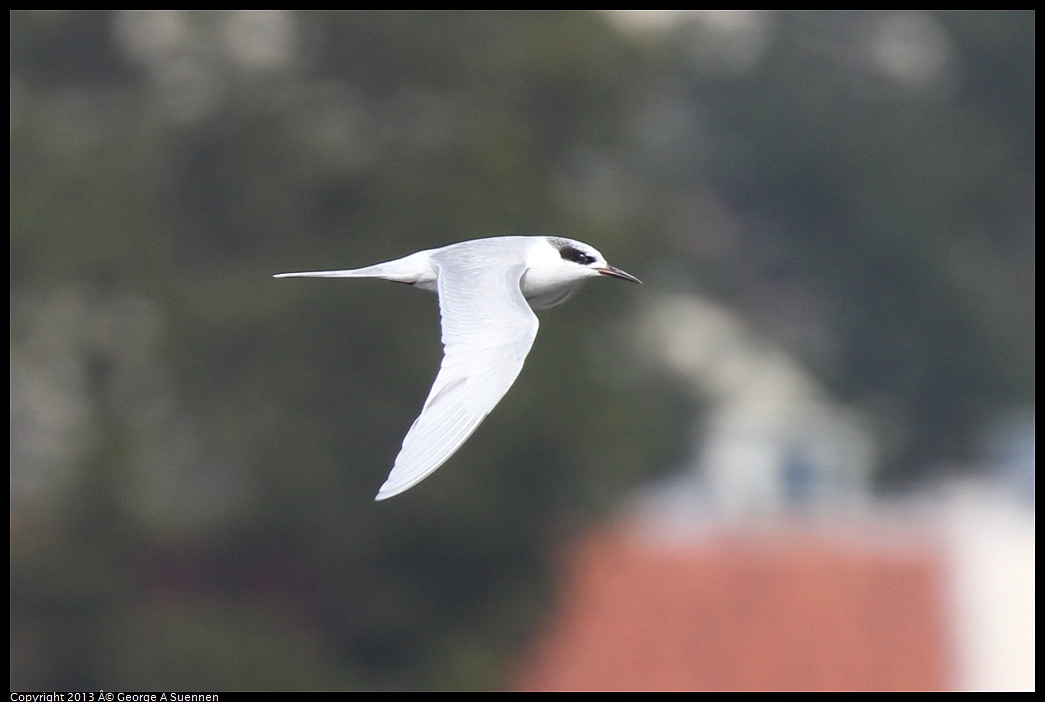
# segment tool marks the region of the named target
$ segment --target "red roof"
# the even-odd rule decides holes
[[[741,529],[668,542],[642,535],[634,528],[609,528],[580,540],[567,559],[559,613],[525,659],[513,686],[517,690],[660,691],[734,690],[944,690],[950,687],[941,547],[931,538],[884,536],[872,529],[861,532],[774,526],[759,530]]]

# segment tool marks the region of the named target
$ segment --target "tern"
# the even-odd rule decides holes
[[[608,264],[603,255],[592,246],[573,240],[550,236],[509,236],[471,240],[413,253],[403,258],[356,269],[277,274],[273,277],[378,278],[411,285],[438,294],[444,355],[437,376],[420,413],[406,435],[391,472],[374,499],[383,500],[399,494],[416,485],[447,461],[465,442],[513,385],[533,344],[539,325],[533,309],[545,309],[561,304],[581,288],[588,279],[606,276],[641,284],[636,277]]]

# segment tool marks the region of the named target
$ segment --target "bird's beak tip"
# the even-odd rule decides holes
[[[601,274],[640,284],[642,284],[642,281],[630,274],[620,269],[610,266],[596,269]]]

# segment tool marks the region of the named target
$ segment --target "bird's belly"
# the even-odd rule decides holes
[[[577,288],[564,288],[558,287],[554,288],[532,291],[527,291],[524,287],[524,296],[531,307],[535,309],[546,309],[560,304],[568,299],[575,292]]]

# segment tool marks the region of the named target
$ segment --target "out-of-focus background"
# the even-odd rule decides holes
[[[678,12],[12,11],[11,16],[11,689],[1031,689],[1034,683],[1034,11]],[[542,313],[542,330],[518,383],[464,448],[428,480],[393,501],[372,502],[433,378],[441,354],[435,297],[381,281],[272,280],[274,272],[360,266],[460,240],[506,234],[555,234],[590,242],[645,286],[596,281],[566,305]]]

